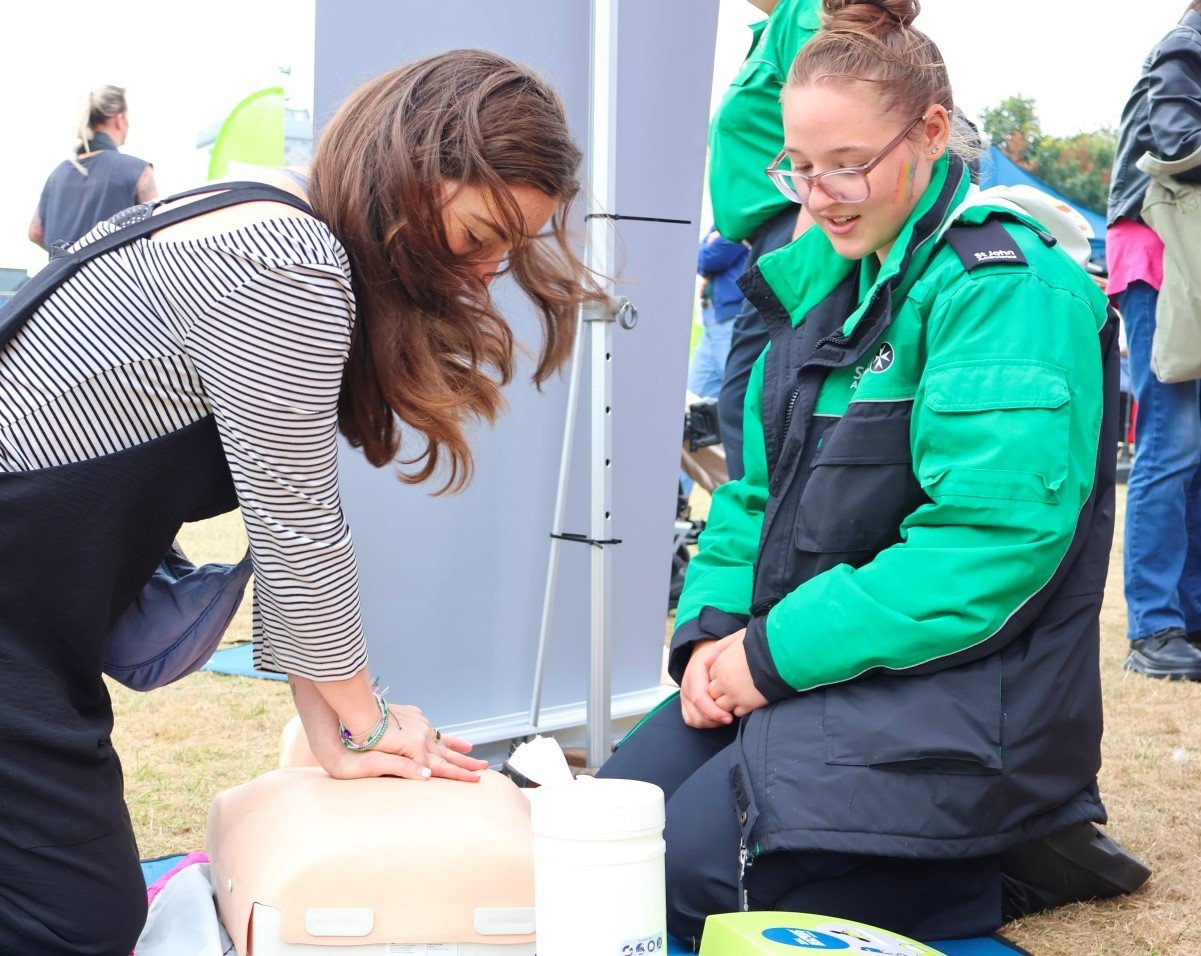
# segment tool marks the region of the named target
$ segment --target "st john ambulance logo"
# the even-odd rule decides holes
[[[894,350],[890,343],[884,341],[870,362],[869,371],[873,373],[881,373],[890,368],[894,361]]]
[[[978,263],[986,263],[1000,261],[1010,261],[1015,262],[1019,260],[1017,251],[1013,249],[1001,249],[999,250],[990,250],[983,252],[975,252],[974,255]]]

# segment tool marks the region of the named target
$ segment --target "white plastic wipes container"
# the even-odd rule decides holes
[[[660,787],[645,782],[581,777],[572,783],[526,791],[531,801],[534,838],[535,916],[537,956],[655,956],[666,951],[664,859],[664,796]]]

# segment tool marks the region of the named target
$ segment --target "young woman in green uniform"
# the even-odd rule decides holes
[[[680,601],[669,666],[682,692],[627,739],[602,773],[652,780],[666,789],[669,930],[695,939],[707,914],[743,908],[795,910],[859,919],[927,940],[992,932],[1007,915],[1135,888],[1147,872],[1092,825],[1106,819],[1097,786],[1101,733],[1098,622],[1112,533],[1115,426],[1102,395],[1116,384],[1116,340],[1105,297],[1055,237],[1080,238],[1044,211],[1037,220],[1008,198],[974,189],[952,129],[953,98],[939,49],[911,24],[920,6],[912,0],[825,0],[823,28],[794,61],[783,93],[783,149],[766,172],[817,224],[791,244],[762,258],[741,284],[767,321],[772,339],[750,378],[745,415],[744,477],[718,489]],[[1066,855],[1072,866],[1031,863]],[[1097,872],[1101,859],[1120,863],[1110,873]],[[1076,875],[1052,886],[1046,873]]]

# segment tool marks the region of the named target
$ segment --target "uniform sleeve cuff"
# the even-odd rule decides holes
[[[749,615],[742,615],[726,612],[710,606],[705,606],[696,618],[686,622],[676,629],[673,634],[668,661],[668,673],[678,685],[681,681],[691,655],[693,647],[698,641],[712,639],[721,639],[745,627],[749,619]]]
[[[743,646],[749,670],[756,689],[771,702],[795,696],[797,691],[783,680],[772,659],[767,640],[767,615],[752,618],[746,626],[746,633]]]

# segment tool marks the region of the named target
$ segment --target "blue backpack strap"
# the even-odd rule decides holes
[[[138,206],[117,214],[109,221],[119,226],[117,230],[71,253],[61,247],[54,249],[49,263],[18,291],[0,312],[0,350],[4,347],[29,318],[57,289],[89,261],[164,228],[221,208],[252,201],[270,201],[284,203],[310,215],[314,212],[307,203],[287,191],[266,184],[250,182],[232,182],[211,184]],[[155,209],[181,199],[203,194],[213,195],[152,216]]]

